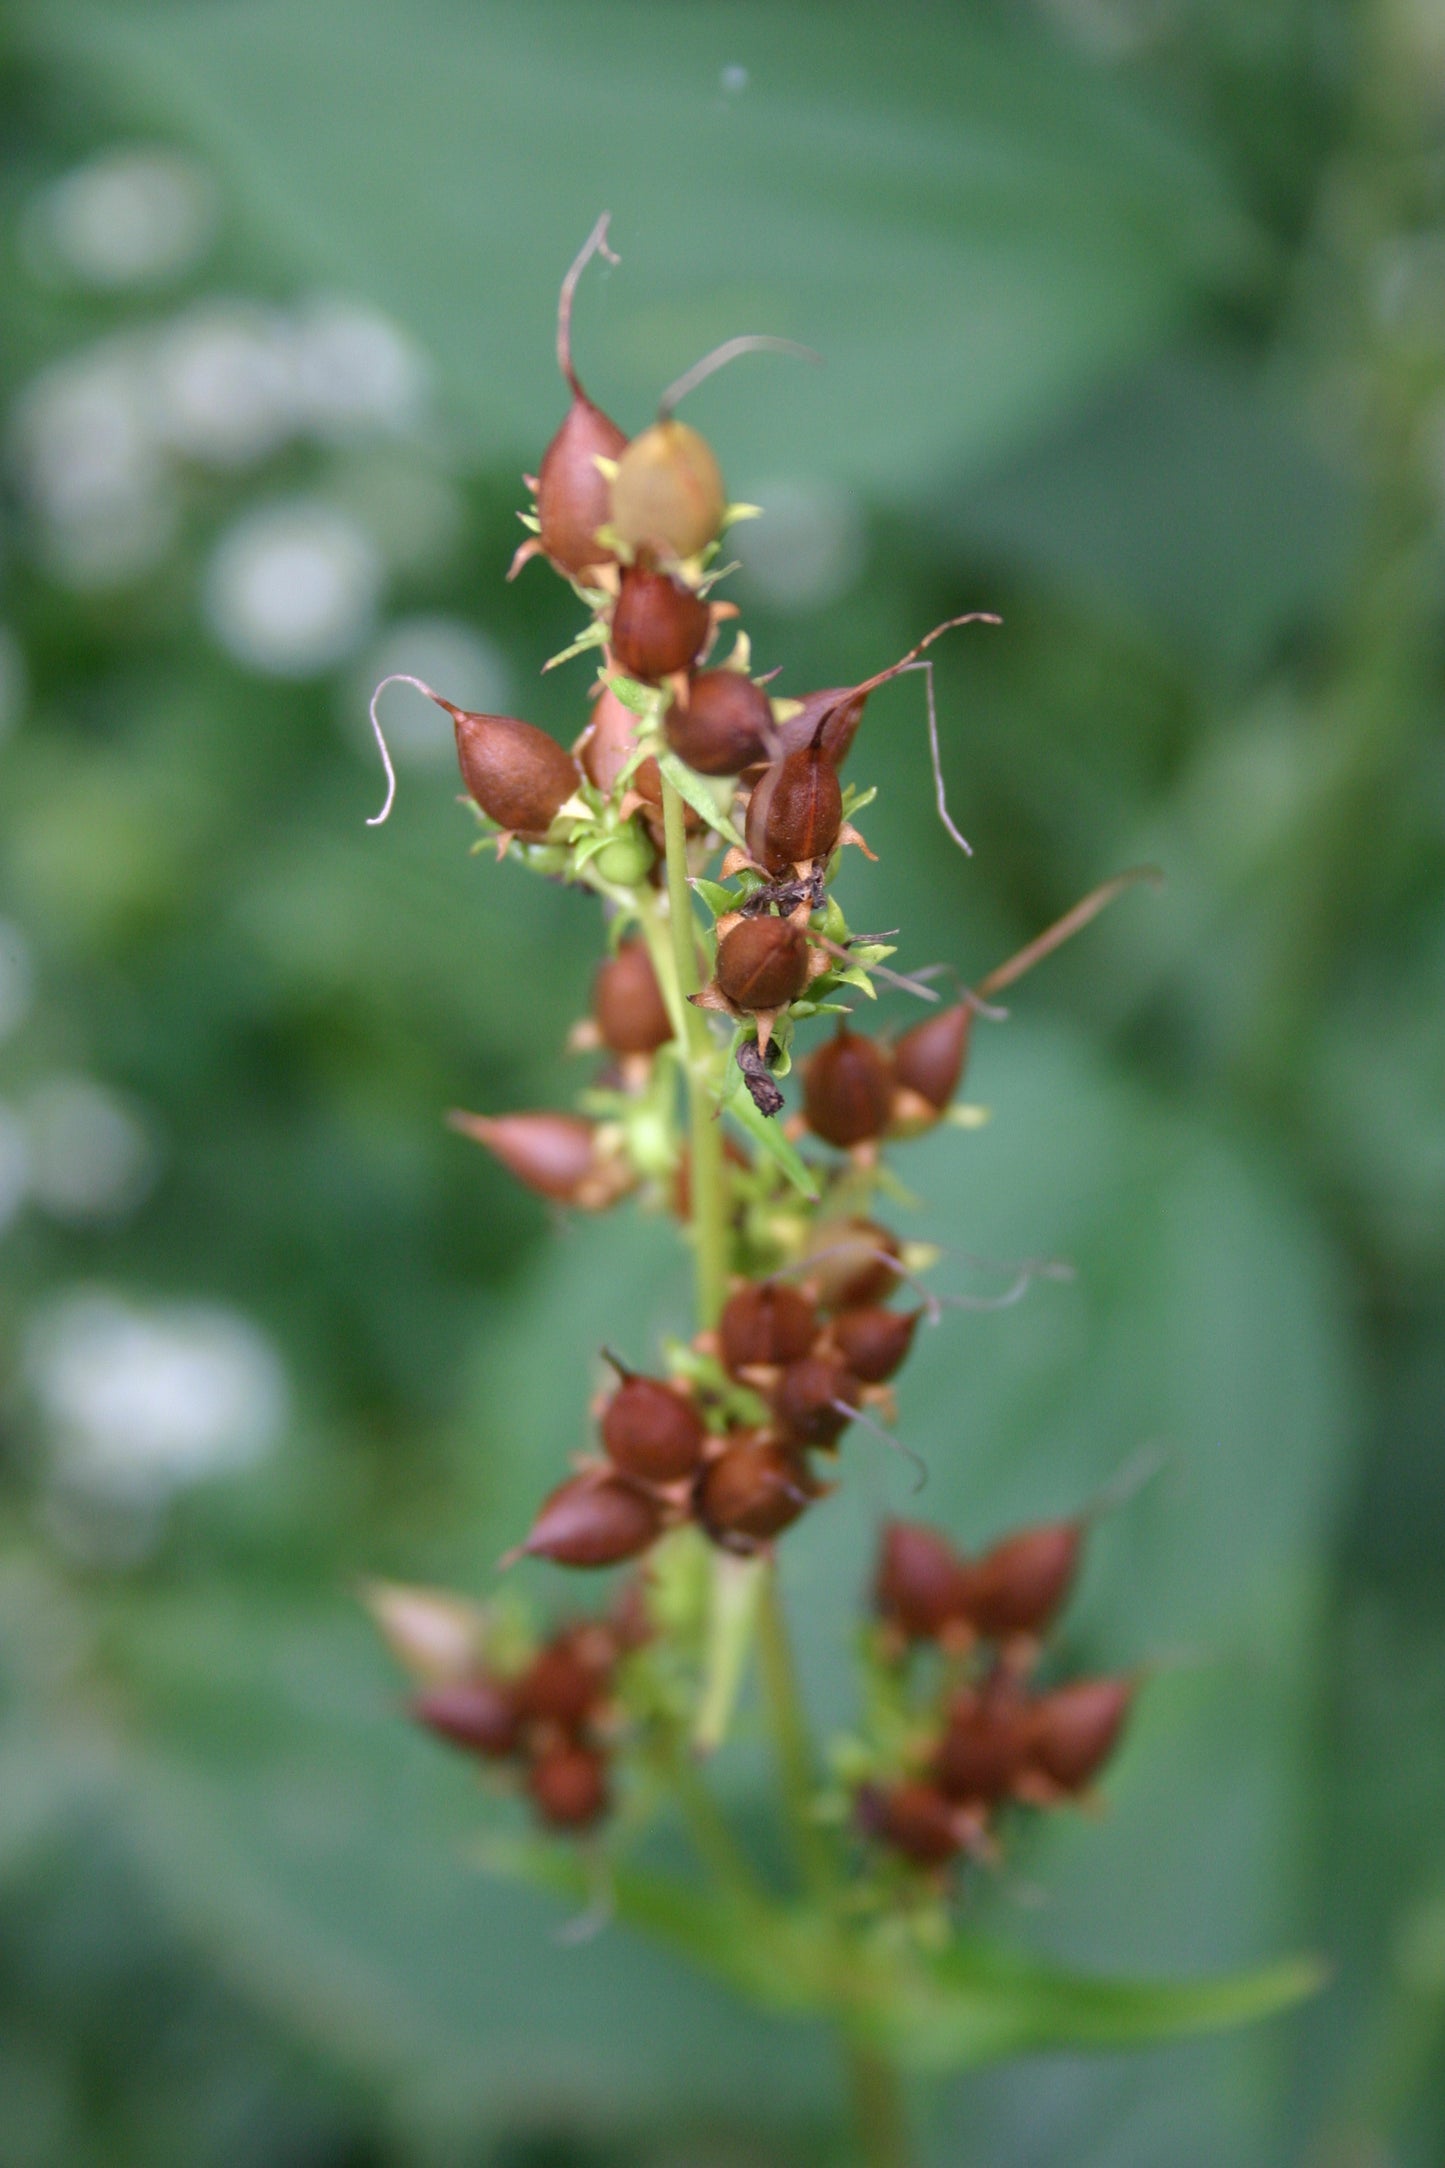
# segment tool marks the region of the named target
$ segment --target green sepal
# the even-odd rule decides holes
[[[850,783],[843,792],[842,805],[844,819],[850,819],[853,814],[871,804],[877,798],[877,785],[862,789]]]
[[[689,884],[692,890],[706,905],[712,913],[715,920],[736,910],[738,906],[738,899],[732,890],[720,883],[701,877],[693,877]]]
[[[653,719],[657,713],[660,703],[658,689],[644,684],[622,673],[607,674],[602,672],[602,681],[624,707],[640,718]]]
[[[607,637],[607,626],[595,621],[569,646],[551,657],[543,666],[543,675],[583,653],[604,644]]]

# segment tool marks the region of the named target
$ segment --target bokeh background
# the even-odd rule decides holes
[[[588,388],[628,425],[700,350],[741,329],[806,340],[827,366],[749,360],[694,399],[736,494],[764,505],[736,580],[760,659],[794,692],[871,673],[952,610],[996,606],[1007,622],[937,651],[944,756],[971,863],[933,821],[918,680],[878,696],[854,758],[881,864],[847,871],[854,923],[904,926],[905,956],[979,972],[1119,865],[1149,858],[1167,870],[1018,990],[1010,1024],[981,1034],[970,1088],[989,1125],[919,1147],[912,1232],[948,1245],[939,1284],[987,1293],[998,1259],[1067,1255],[1079,1278],[934,1334],[901,1395],[937,1513],[965,1540],[1084,1501],[1142,1446],[1162,1448],[1162,1474],[1100,1530],[1069,1638],[1077,1662],[1162,1661],[1102,1818],[1027,1843],[981,1907],[992,1929],[1092,1965],[1183,1973],[1312,1947],[1334,1968],[1312,2007],[1255,2035],[1130,2059],[1053,2058],[941,2089],[924,2119],[929,2160],[1000,2168],[1433,2164],[1445,2149],[1445,804],[1440,585],[1445,479],[1445,20],[1430,0],[1014,0],[1012,5],[596,0],[49,0],[0,15],[3,529],[0,533],[0,2161],[4,2168],[402,2168],[413,2163],[741,2168],[836,2159],[836,2071],[814,2032],[752,2018],[617,1931],[570,1950],[544,1901],[488,1881],[474,1857],[486,1810],[465,1770],[408,1733],[355,1596],[364,1573],[446,1580],[476,1592],[579,1431],[593,1349],[683,1323],[668,1230],[626,1217],[561,1231],[440,1122],[444,1108],[564,1104],[584,1074],[561,1051],[596,952],[590,903],[469,856],[444,720],[390,695],[401,801],[384,831],[364,697],[391,668],[574,734],[586,665],[538,679],[576,612],[543,568],[504,586],[521,484],[563,408],[550,345],[558,276],[603,207],[623,263],[587,275],[576,332]],[[908,1504],[907,1471],[858,1447],[845,1494],[789,1543],[788,1575],[817,1706],[848,1721],[846,1637],[876,1513]],[[740,1815],[758,1811],[748,1724],[721,1777]]]

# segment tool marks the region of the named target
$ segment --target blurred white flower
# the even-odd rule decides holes
[[[28,945],[19,928],[9,921],[0,919],[0,1041],[9,1036],[21,1026],[29,1012],[33,994],[33,969]]]
[[[17,1114],[0,1101],[0,1235],[17,1216],[25,1199],[29,1176],[29,1157],[25,1126]]]
[[[53,262],[78,281],[104,290],[175,278],[194,266],[211,242],[216,225],[216,192],[208,172],[192,158],[163,147],[122,147],[103,153],[49,186],[28,205],[23,236],[33,262],[46,269]]]
[[[429,374],[422,355],[389,319],[367,305],[321,294],[303,302],[296,311],[292,331],[292,365],[297,422],[325,439],[347,440],[373,431],[404,432],[422,417],[429,388]]]
[[[377,756],[368,718],[370,695],[383,678],[396,673],[418,677],[461,707],[484,713],[509,713],[513,687],[506,655],[486,634],[458,620],[435,616],[417,616],[389,625],[367,652],[364,663],[351,677],[342,719],[357,749],[372,764]],[[385,697],[385,735],[394,760],[402,766],[446,768],[456,761],[456,741],[451,718],[415,691],[400,687]]]
[[[227,1308],[200,1303],[143,1305],[102,1289],[80,1289],[57,1296],[32,1321],[25,1341],[24,1374],[48,1433],[54,1471],[63,1484],[124,1502],[163,1502],[171,1493],[207,1477],[250,1466],[275,1447],[288,1415],[285,1372],[272,1342],[249,1319]]]
[[[149,383],[151,424],[159,440],[190,459],[223,467],[241,467],[269,457],[295,433],[296,407],[291,326],[282,312],[244,301],[220,298],[191,307],[157,334]]]
[[[40,521],[42,547],[58,577],[80,586],[111,584],[149,568],[167,548],[175,529],[176,507],[171,474],[149,425],[147,383],[150,349],[145,339],[128,334],[105,339],[44,368],[19,395],[10,417],[13,452],[22,491]]]
[[[155,1177],[156,1153],[146,1126],[125,1100],[108,1087],[82,1076],[56,1076],[41,1083],[25,1102],[24,1115],[30,1162],[29,1187],[33,1201],[55,1218],[69,1222],[115,1219],[141,1203]]]
[[[14,730],[23,712],[27,696],[27,674],[24,655],[17,639],[7,626],[0,625],[0,742]]]
[[[297,499],[265,506],[242,517],[219,539],[205,576],[205,611],[219,643],[242,665],[273,676],[304,678],[328,669],[352,653],[370,629],[382,581],[382,562],[373,540],[361,525],[322,500]]]
[[[745,580],[760,602],[784,612],[819,609],[839,601],[859,580],[867,558],[864,521],[856,500],[840,487],[820,479],[780,479],[750,491],[750,499],[763,507],[763,517],[736,529],[730,541],[740,559]]]

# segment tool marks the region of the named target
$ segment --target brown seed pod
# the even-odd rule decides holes
[[[859,1792],[856,1807],[858,1821],[865,1834],[889,1845],[917,1866],[942,1867],[962,1849],[957,1805],[934,1785],[916,1781],[904,1781],[885,1788],[868,1786]]]
[[[695,771],[711,777],[735,775],[759,760],[765,760],[773,730],[771,704],[762,688],[740,670],[721,668],[697,674],[690,682],[686,707],[674,700],[665,712],[663,723],[669,747]]]
[[[965,1003],[944,1010],[907,1031],[895,1044],[892,1051],[893,1074],[897,1084],[913,1092],[941,1113],[949,1106],[964,1074],[974,1010]]]
[[[781,1435],[792,1445],[826,1447],[833,1445],[848,1424],[861,1399],[861,1385],[837,1359],[824,1355],[811,1355],[787,1365],[772,1394],[772,1410]]]
[[[596,1126],[585,1118],[560,1113],[537,1112],[491,1117],[455,1111],[448,1116],[451,1127],[485,1146],[519,1181],[538,1195],[585,1210],[604,1209],[634,1186],[635,1177],[623,1159],[603,1155],[598,1148]]]
[[[1136,1691],[1136,1681],[1124,1678],[1079,1681],[1044,1695],[1032,1705],[1029,1735],[1029,1760],[1054,1783],[1070,1793],[1082,1790],[1111,1756],[1127,1719]]]
[[[613,1637],[605,1627],[589,1624],[562,1630],[537,1653],[515,1687],[515,1704],[522,1719],[574,1730],[586,1723],[606,1693],[616,1649]]]
[[[523,1554],[547,1558],[559,1564],[582,1568],[605,1567],[637,1556],[653,1543],[661,1529],[661,1508],[655,1497],[620,1476],[596,1477],[586,1474],[567,1480],[548,1496],[520,1550]]]
[[[816,742],[837,770],[842,766],[861,722],[867,694],[854,688],[830,688],[805,695],[797,705],[798,711],[775,726],[775,742],[782,756]]]
[[[852,1374],[866,1384],[881,1384],[894,1376],[908,1356],[923,1311],[897,1312],[871,1305],[841,1312],[833,1319],[831,1334],[834,1345]]]
[[[898,1285],[899,1273],[890,1261],[899,1258],[899,1244],[894,1236],[875,1222],[855,1218],[823,1223],[815,1231],[812,1247],[803,1264],[807,1279],[815,1289],[820,1308],[830,1311],[855,1308],[879,1301]]]
[[[594,980],[592,1014],[604,1046],[618,1055],[651,1053],[672,1039],[672,1025],[646,944],[637,940],[623,943],[615,954],[600,966]]]
[[[607,1761],[596,1749],[565,1740],[549,1748],[531,1764],[527,1778],[528,1791],[539,1816],[553,1828],[575,1831],[589,1827],[605,1814],[610,1803]]]
[[[514,1750],[518,1734],[518,1712],[509,1686],[485,1675],[436,1686],[412,1698],[409,1713],[434,1734],[461,1748],[485,1758],[503,1758]]]
[[[1023,1698],[1004,1686],[962,1689],[950,1702],[945,1732],[937,1750],[932,1769],[934,1780],[953,1800],[991,1803],[1007,1797],[1024,1771],[1030,1747],[1029,1708]]]
[[[836,846],[843,821],[841,788],[833,764],[819,746],[811,745],[791,753],[768,768],[754,788],[747,809],[745,836],[750,858],[772,875],[785,874],[795,864],[826,860]]]
[[[677,1388],[661,1380],[629,1373],[609,1400],[601,1418],[601,1435],[604,1448],[618,1470],[645,1483],[666,1484],[693,1474],[701,1459],[705,1430],[696,1408]]]
[[[615,262],[606,240],[608,216],[601,217],[565,276],[560,289],[557,324],[558,366],[572,394],[572,405],[544,454],[537,477],[536,502],[540,546],[561,572],[576,576],[590,566],[614,561],[614,552],[596,541],[597,531],[607,522],[611,487],[595,463],[598,457],[615,461],[627,446],[626,434],[586,396],[575,370],[571,352],[571,312],[577,284],[588,262],[599,250]]]
[[[706,601],[689,587],[640,561],[624,568],[612,618],[610,644],[618,666],[630,676],[646,683],[657,683],[674,674],[689,669],[707,643],[711,629],[711,615]]]
[[[636,750],[636,716],[605,684],[592,705],[591,718],[578,746],[579,761],[587,777],[604,796],[612,796],[624,767]]]
[[[811,1131],[841,1150],[881,1137],[887,1127],[892,1106],[894,1086],[888,1055],[874,1040],[840,1026],[836,1036],[811,1055],[803,1067],[804,1115]]]
[[[453,717],[461,775],[472,800],[501,828],[531,839],[545,835],[561,806],[573,795],[581,778],[569,753],[544,731],[514,718],[468,712],[441,700],[437,702]]]
[[[964,1614],[968,1582],[968,1566],[941,1534],[926,1525],[890,1520],[883,1528],[874,1587],[874,1603],[880,1618],[911,1641],[932,1641]]]
[[[773,1441],[748,1438],[735,1441],[704,1469],[699,1485],[696,1504],[698,1517],[705,1530],[716,1538],[765,1543],[797,1519],[817,1494],[801,1458]]]
[[[1078,1522],[1058,1522],[1027,1529],[999,1543],[976,1563],[969,1602],[969,1618],[981,1634],[996,1640],[1042,1634],[1060,1610],[1075,1577],[1082,1544],[1082,1529]]]
[[[801,993],[808,980],[809,948],[803,928],[792,920],[764,917],[740,919],[719,942],[716,963],[716,979],[719,989],[737,1009],[750,1012],[780,1010]]]
[[[728,502],[717,460],[704,437],[688,425],[667,416],[638,434],[620,455],[610,494],[610,525],[619,538],[633,550],[651,550],[666,561],[696,557],[719,533]]]
[[[733,1376],[750,1367],[794,1363],[808,1354],[818,1333],[818,1318],[814,1305],[796,1289],[781,1281],[751,1282],[736,1290],[724,1306],[718,1326],[721,1357],[725,1368]]]

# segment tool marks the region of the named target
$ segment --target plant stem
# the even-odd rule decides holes
[[[680,1807],[696,1852],[719,1885],[741,1903],[753,1907],[765,1901],[765,1895],[730,1829],[693,1762],[686,1743],[679,1740],[671,1762],[671,1773]]]
[[[763,1690],[777,1758],[785,1813],[798,1868],[811,1894],[821,1902],[832,1903],[834,1878],[828,1842],[812,1815],[813,1755],[795,1671],[785,1615],[782,1610],[775,1567],[769,1563],[763,1568],[757,1620],[758,1643]]]
[[[851,2040],[846,2047],[848,2075],[863,2168],[911,2168],[912,2155],[903,2090],[896,2066],[879,2049]]]
[[[721,1132],[712,1090],[715,1049],[704,1018],[686,998],[699,989],[696,928],[687,876],[684,802],[665,774],[661,779],[671,944],[685,1032],[683,1051],[689,1098],[691,1223],[697,1281],[699,1324],[706,1329],[716,1323],[725,1299],[728,1227]]]

